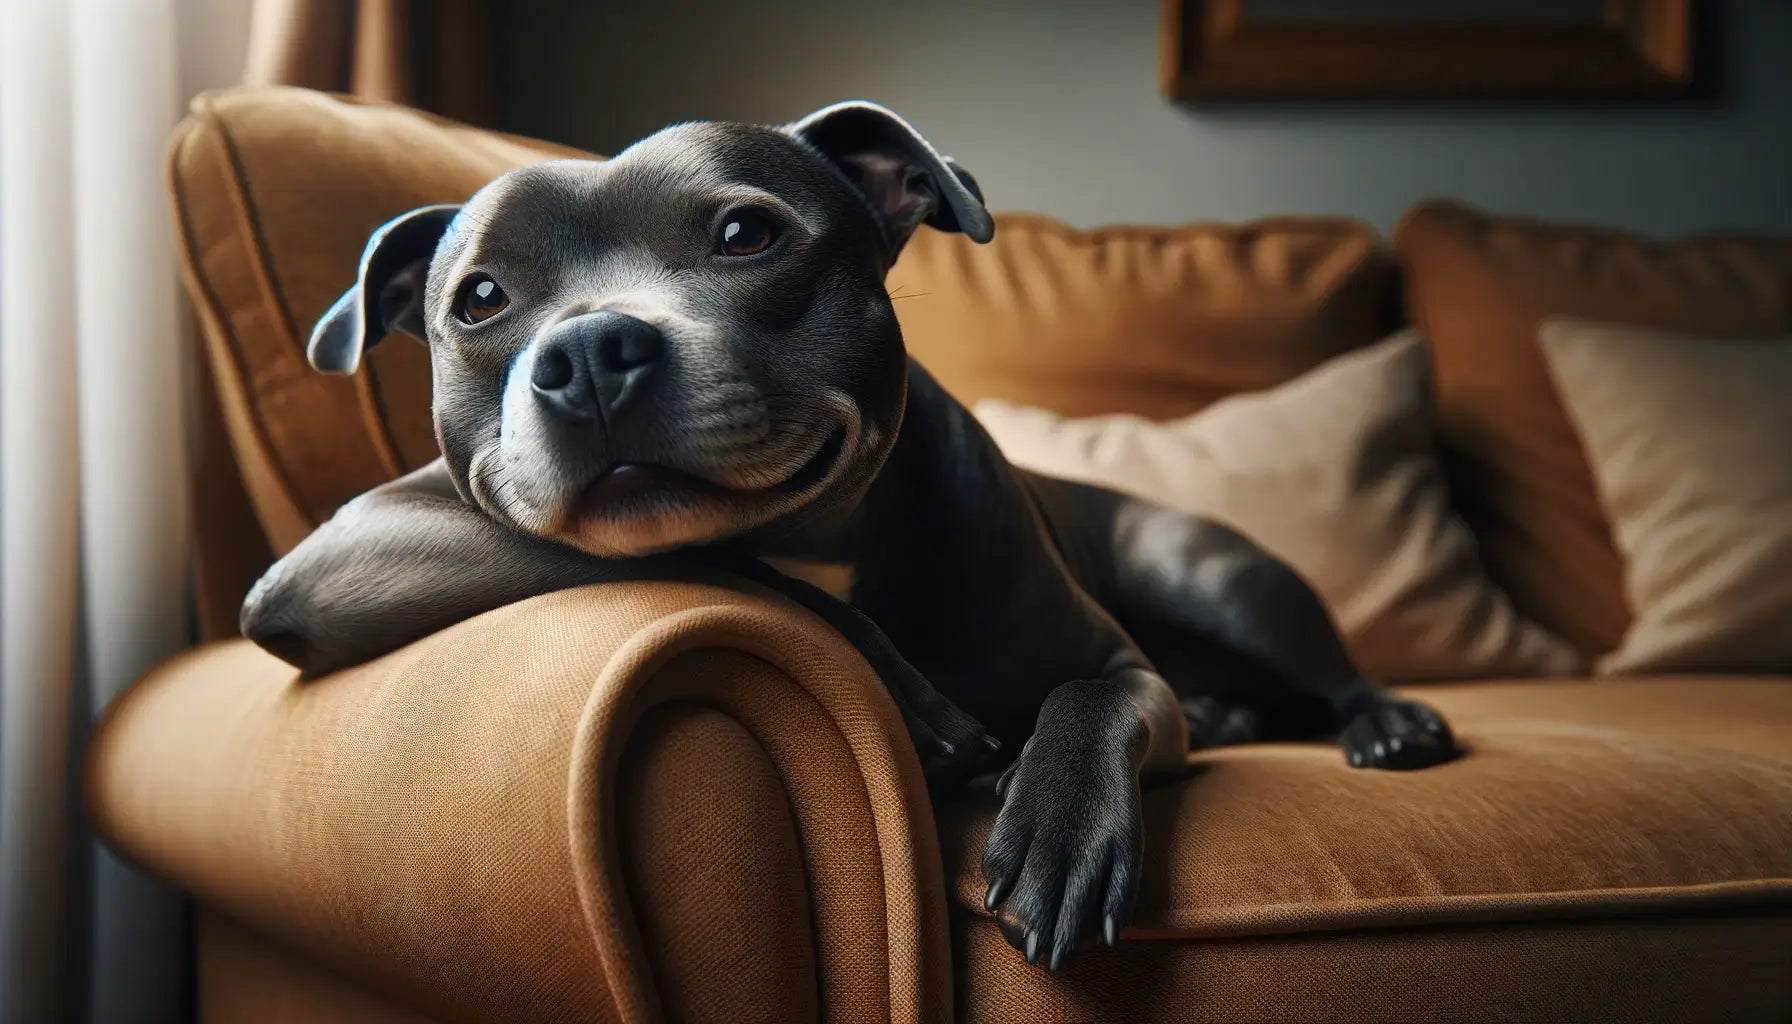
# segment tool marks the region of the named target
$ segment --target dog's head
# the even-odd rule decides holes
[[[356,283],[320,320],[310,340],[309,360],[322,371],[353,372],[364,350],[392,329],[423,339],[432,353],[435,428],[448,466],[462,495],[505,524],[604,556],[632,556],[728,538],[790,530],[852,503],[881,467],[901,423],[907,361],[883,277],[911,234],[922,223],[987,242],[994,229],[974,181],[889,110],[848,102],[782,127],[697,122],[668,127],[608,161],[559,160],[519,169],[494,180],[461,206],[427,206],[391,221],[372,234]]]

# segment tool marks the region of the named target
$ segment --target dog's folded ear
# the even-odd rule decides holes
[[[428,267],[438,244],[461,208],[457,203],[420,207],[387,222],[372,233],[361,257],[357,282],[324,313],[312,331],[307,348],[307,359],[316,370],[333,373],[352,373],[357,369],[363,352],[392,329],[425,339],[423,300]]]
[[[852,100],[819,110],[786,127],[792,135],[817,151],[846,176],[871,205],[891,245],[892,260],[921,222],[940,230],[961,232],[980,244],[993,238],[994,225],[974,178],[949,158],[938,153],[914,128],[890,110],[873,103]]]

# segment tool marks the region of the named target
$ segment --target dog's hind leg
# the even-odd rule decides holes
[[[1214,660],[1219,687],[1201,686],[1184,698],[1211,698],[1216,706],[1197,709],[1220,718],[1216,738],[1223,738],[1232,709],[1243,707],[1255,715],[1255,738],[1310,738],[1336,732],[1349,762],[1355,766],[1403,769],[1425,767],[1454,755],[1453,737],[1442,717],[1423,703],[1401,698],[1366,678],[1353,664],[1325,607],[1309,585],[1296,572],[1240,534],[1220,524],[1133,499],[1122,499],[1115,509],[1113,528],[1115,586],[1120,618],[1155,661],[1171,660],[1180,652],[1185,664],[1165,675],[1202,681],[1202,661]]]

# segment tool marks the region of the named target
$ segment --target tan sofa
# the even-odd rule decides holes
[[[1351,771],[1327,745],[1254,745],[1204,753],[1188,781],[1146,792],[1146,861],[1138,909],[1116,949],[1085,952],[1057,975],[1023,962],[982,909],[977,857],[995,805],[986,783],[934,812],[893,706],[856,652],[804,611],[719,589],[650,583],[566,591],[497,610],[368,665],[308,684],[243,640],[222,638],[247,580],[355,493],[433,457],[424,350],[408,341],[381,345],[355,379],[314,375],[301,354],[309,323],[344,286],[369,228],[412,205],[461,198],[497,172],[562,150],[320,94],[268,89],[203,96],[172,146],[170,182],[186,281],[202,321],[211,419],[201,484],[203,617],[217,640],[165,665],[122,697],[92,743],[88,779],[92,817],[117,851],[188,890],[199,906],[199,994],[204,1021],[787,1021],[1792,1020],[1792,676],[1493,680],[1425,686],[1471,751],[1462,761],[1410,775]],[[1077,414],[1129,410],[1161,418],[1285,380],[1410,320],[1435,335],[1440,427],[1492,573],[1528,613],[1593,656],[1612,647],[1627,621],[1617,561],[1581,458],[1539,367],[1500,347],[1553,311],[1735,333],[1792,329],[1792,258],[1775,243],[1660,247],[1618,234],[1489,217],[1450,203],[1410,213],[1390,247],[1354,222],[1297,218],[1251,225],[1074,232],[1041,218],[1006,216],[986,250],[923,231],[891,281],[911,349],[961,398],[1003,397]],[[1716,260],[1740,273],[1691,272]]]

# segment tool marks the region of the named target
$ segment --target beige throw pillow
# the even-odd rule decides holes
[[[1608,674],[1680,671],[1792,672],[1792,338],[1754,341],[1706,338],[1559,319],[1546,322],[1539,336],[1547,364],[1588,456],[1625,568],[1627,596],[1635,617],[1618,649],[1601,660],[1598,669]]]
[[[1482,573],[1472,533],[1450,508],[1447,486],[1434,452],[1427,354],[1421,340],[1409,332],[1337,358],[1273,390],[1231,396],[1188,418],[1158,423],[1125,414],[1069,420],[1046,411],[994,401],[979,403],[975,412],[1013,463],[1033,471],[1104,486],[1224,522],[1290,564],[1313,585],[1330,609],[1358,666],[1373,677],[1403,681],[1565,674],[1577,671],[1579,658],[1568,645],[1522,617]]]

